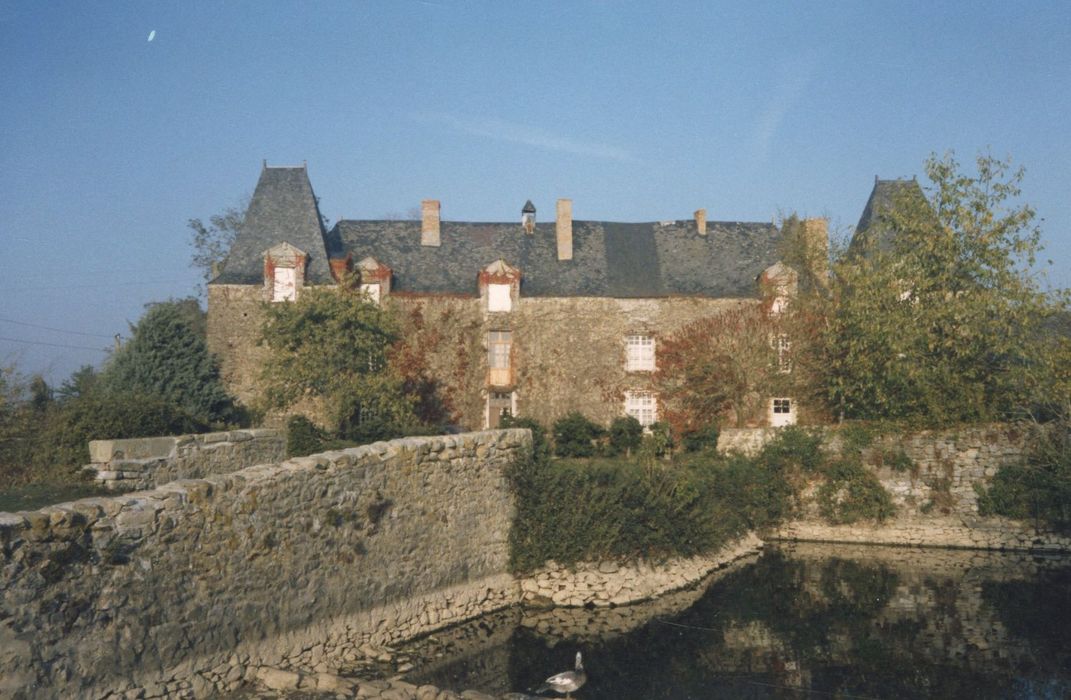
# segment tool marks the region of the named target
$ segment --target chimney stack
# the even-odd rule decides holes
[[[694,211],[694,217],[698,234],[702,236],[707,236],[707,225],[706,212],[705,207]]]
[[[427,246],[440,247],[440,202],[437,200],[422,200],[421,204],[422,212],[421,245]]]
[[[557,252],[558,260],[572,260],[573,249],[572,240],[572,203],[571,199],[557,199],[557,206],[556,234],[557,246]]]
[[[828,285],[829,265],[829,259],[828,222],[823,218],[810,218],[803,220],[803,242],[807,264],[816,282],[825,289]]]

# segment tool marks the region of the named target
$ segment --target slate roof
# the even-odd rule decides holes
[[[873,189],[865,207],[849,246],[849,253],[861,253],[870,241],[875,241],[877,246],[884,251],[889,247],[891,233],[882,221],[883,215],[890,211],[896,202],[906,197],[926,202],[925,194],[915,179],[904,179],[884,180],[876,179]]]
[[[306,282],[312,284],[325,284],[333,281],[326,255],[326,236],[314,194],[305,167],[269,167],[264,165],[240,230],[224,264],[222,272],[212,282],[223,284],[260,284],[263,279],[263,254],[268,248],[285,241],[307,253],[310,257],[306,272]]]
[[[393,269],[392,292],[476,296],[478,271],[499,258],[522,271],[521,296],[598,296],[633,298],[691,295],[723,298],[756,296],[756,275],[778,260],[780,233],[771,223],[708,222],[708,236],[699,236],[692,220],[649,223],[573,221],[573,260],[557,261],[555,222],[537,224],[532,234],[526,234],[519,223],[441,222],[441,247],[421,247],[419,221],[363,221],[341,220],[327,236],[331,257],[352,253],[354,261],[370,256]]]

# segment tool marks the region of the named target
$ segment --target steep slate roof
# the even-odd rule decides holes
[[[926,203],[925,194],[916,180],[884,180],[876,179],[873,189],[865,207],[849,246],[849,253],[860,253],[872,239],[880,249],[888,249],[891,233],[882,221],[882,217],[902,198],[916,198]]]
[[[573,260],[557,261],[555,222],[537,224],[534,233],[528,235],[518,223],[493,223],[441,222],[441,247],[420,246],[420,221],[361,221],[341,220],[327,236],[331,258],[351,253],[355,261],[370,255],[393,270],[392,292],[477,295],[477,275],[484,266],[500,258],[522,271],[521,295],[533,296],[601,296],[629,298],[693,295],[716,297],[754,297],[757,292],[755,277],[778,259],[779,231],[773,224],[758,223],[708,222],[708,236],[699,236],[692,220],[651,223],[573,222]]]
[[[263,281],[264,251],[277,244],[285,241],[307,253],[309,257],[305,280],[311,284],[325,284],[333,281],[326,255],[326,236],[314,194],[305,167],[269,167],[264,165],[241,228],[224,264],[223,271],[213,282],[223,284],[259,284]]]

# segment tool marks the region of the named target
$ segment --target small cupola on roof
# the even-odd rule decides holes
[[[530,234],[534,232],[536,220],[536,209],[531,200],[527,200],[522,210],[521,222],[525,231]]]

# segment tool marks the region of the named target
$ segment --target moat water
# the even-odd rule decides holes
[[[636,606],[598,610],[506,611],[430,636],[400,651],[406,680],[457,690],[473,689],[497,696],[511,692],[529,694],[548,675],[571,668],[576,651],[582,651],[589,680],[574,697],[583,700],[750,698],[1071,698],[1071,558],[963,551],[801,544],[770,547],[761,555],[717,573],[699,587]]]

